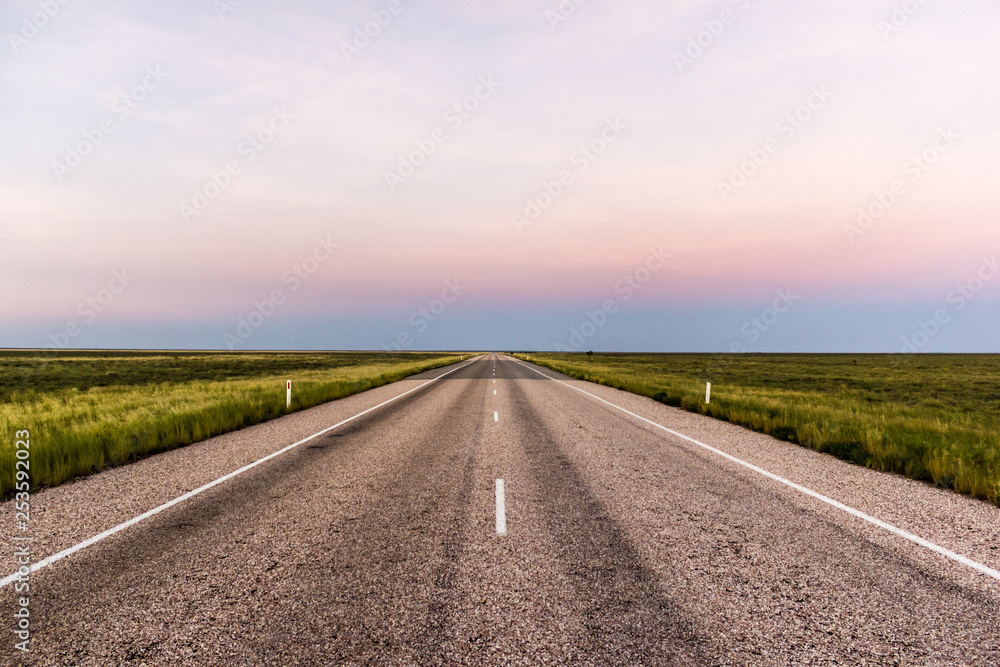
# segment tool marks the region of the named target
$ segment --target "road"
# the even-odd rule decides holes
[[[1000,508],[900,478],[871,471],[727,424],[492,354],[39,493],[33,499],[34,559],[56,553],[369,408],[375,409],[30,574],[31,654],[17,653],[10,613],[0,625],[1,652],[13,664],[78,665],[591,664],[595,665],[1000,664],[1000,581],[758,472],[763,469],[995,570],[1000,568]],[[503,479],[505,535],[498,535],[497,486]],[[660,424],[733,456],[734,461],[654,425]],[[4,610],[14,608],[13,585],[2,589]],[[5,524],[13,523],[13,509],[5,502]],[[15,568],[8,552],[4,575]],[[12,545],[8,524],[0,538]]]

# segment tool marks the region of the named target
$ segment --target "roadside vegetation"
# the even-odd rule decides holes
[[[264,353],[73,351],[0,351],[0,496],[7,496],[14,487],[16,430],[30,430],[30,471],[32,487],[57,485],[67,480],[191,443],[392,382],[420,372],[459,361],[460,355],[441,353]],[[286,380],[293,380],[292,406],[286,408]]]
[[[515,355],[574,377],[641,394],[669,405],[721,419],[879,470],[895,472],[1000,505],[1000,355],[776,355],[640,354],[554,354]],[[705,382],[712,382],[711,404],[705,405]]]

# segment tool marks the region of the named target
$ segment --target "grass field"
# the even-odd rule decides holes
[[[569,375],[651,397],[661,402],[728,421],[877,469],[898,473],[1000,504],[1000,355],[755,355],[529,354],[529,360]],[[711,404],[705,405],[705,381],[712,382]]]
[[[55,486],[71,478],[126,463],[151,454],[187,444],[388,383],[419,372],[458,361],[460,355],[441,353],[277,353],[21,351],[0,351],[0,443],[0,495],[5,496],[14,488],[15,432],[26,428],[31,434],[30,474],[33,486]],[[286,410],[285,381],[293,380],[293,400]]]

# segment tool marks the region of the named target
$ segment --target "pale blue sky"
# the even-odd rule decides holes
[[[380,348],[404,335],[408,348],[550,348],[566,344],[609,298],[616,311],[582,340],[586,349],[810,351],[900,351],[908,340],[920,351],[995,351],[1000,314],[991,260],[1000,250],[996,179],[1000,82],[995,35],[1000,9],[987,2],[927,2],[910,15],[894,15],[895,2],[676,2],[585,3],[563,21],[550,20],[560,2],[406,3],[353,58],[343,48],[391,2],[299,2],[290,6],[246,0],[220,16],[212,2],[15,2],[0,6],[0,346],[267,348]],[[627,301],[614,287],[661,246],[671,255]],[[435,308],[448,279],[466,286],[424,329],[420,308]],[[753,318],[770,318],[777,290],[789,290],[799,297],[757,336]],[[876,211],[896,181],[900,194],[862,230],[858,208]],[[414,172],[391,189],[385,176],[414,155]],[[592,142],[602,153],[583,158],[580,148]],[[926,324],[937,315],[945,321],[929,336]],[[561,172],[569,183],[550,199]],[[934,164],[914,166],[925,150]],[[413,154],[431,141],[432,155]],[[116,269],[132,278],[114,283]]]

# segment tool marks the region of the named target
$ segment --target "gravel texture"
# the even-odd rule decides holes
[[[32,654],[16,656],[9,613],[0,630],[0,654],[15,664],[63,665],[590,664],[595,665],[1000,664],[1000,583],[630,417],[505,357],[492,355],[32,575]],[[1000,508],[894,476],[869,471],[747,430],[605,387],[563,378],[589,392],[995,568],[1000,567]],[[55,552],[452,369],[439,370],[93,476],[32,497],[35,559]],[[506,481],[508,535],[495,535],[495,479]],[[13,509],[7,502],[0,533],[10,545]],[[14,570],[11,547],[2,555],[6,573]],[[13,608],[13,590],[0,591],[6,609]]]

